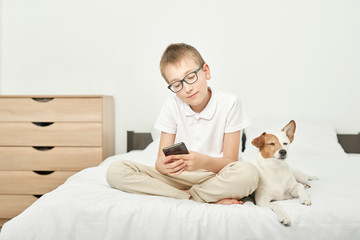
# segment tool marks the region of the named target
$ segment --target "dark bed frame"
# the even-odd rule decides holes
[[[151,133],[139,133],[132,131],[127,131],[127,150],[128,152],[132,150],[141,150],[143,149],[150,144],[153,140],[151,136]],[[356,134],[339,134],[337,135],[338,139],[338,141],[343,148],[346,153],[360,153],[360,133]],[[242,151],[245,151],[246,134],[243,134],[242,141]]]
[[[132,150],[142,150],[146,148],[153,140],[151,134],[152,133],[144,133],[131,131],[127,131],[127,152],[131,151]]]
[[[337,137],[338,137],[338,141],[343,148],[346,153],[360,153],[360,133],[356,134],[338,134]]]

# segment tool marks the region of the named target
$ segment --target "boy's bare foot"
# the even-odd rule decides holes
[[[216,204],[228,205],[237,204],[243,204],[243,202],[236,199],[226,198],[227,199],[222,199],[217,202],[214,203]]]

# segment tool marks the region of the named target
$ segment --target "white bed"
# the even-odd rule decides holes
[[[110,157],[97,167],[86,169],[69,178],[63,185],[42,197],[25,211],[4,225],[0,235],[0,240],[33,239],[188,239],[335,239],[360,239],[360,207],[359,203],[360,193],[360,154],[346,154],[337,142],[334,127],[317,124],[298,123],[294,142],[290,149],[288,161],[290,165],[319,178],[319,180],[310,183],[311,188],[306,190],[312,201],[312,206],[303,206],[295,199],[278,202],[288,214],[293,224],[289,227],[283,226],[271,210],[255,206],[252,202],[247,202],[243,205],[233,205],[229,206],[199,203],[189,200],[180,200],[161,197],[130,194],[110,188],[105,179],[105,174],[110,163],[122,159],[138,161],[153,166],[156,157],[158,141],[157,139],[143,151],[133,151],[129,153]],[[265,121],[257,121],[246,130],[247,142],[243,156],[245,161],[254,161],[257,151],[250,144],[252,139],[264,131],[270,129],[280,130],[287,122]]]

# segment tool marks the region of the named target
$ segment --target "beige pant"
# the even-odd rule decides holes
[[[192,196],[195,201],[202,202],[216,202],[225,198],[229,198],[240,199],[249,195],[257,188],[259,179],[259,173],[256,167],[250,163],[246,162],[232,162],[227,165],[217,174],[207,171],[184,172],[175,177],[165,175],[158,172],[154,167],[150,167],[139,163],[128,161],[116,161],[109,166],[106,178],[111,187],[127,192],[131,193],[153,195],[169,197],[180,199],[188,199]],[[189,194],[185,192],[180,190],[189,190]]]

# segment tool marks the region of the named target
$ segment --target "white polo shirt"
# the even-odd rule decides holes
[[[175,95],[171,96],[164,104],[159,115],[154,127],[160,131],[176,135],[175,143],[184,142],[189,150],[191,150],[214,157],[222,157],[223,153],[223,143],[224,133],[229,133],[238,131],[246,127],[250,124],[250,120],[244,111],[240,101],[235,95],[215,91],[211,89],[212,95],[208,103],[201,113],[195,113],[190,106]]]

